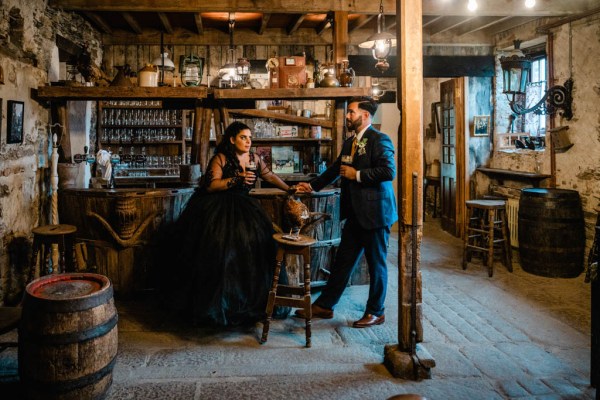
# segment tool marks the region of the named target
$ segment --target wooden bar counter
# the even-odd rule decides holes
[[[69,188],[59,190],[59,219],[62,223],[77,226],[77,241],[84,244],[82,253],[87,268],[110,278],[118,294],[124,297],[130,296],[133,292],[152,288],[154,275],[165,271],[151,271],[151,246],[157,232],[163,224],[172,222],[178,218],[195,190],[191,188],[165,189],[86,189]]]

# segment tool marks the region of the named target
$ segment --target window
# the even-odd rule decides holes
[[[531,68],[530,81],[527,86],[525,98],[525,107],[529,108],[538,103],[546,91],[547,87],[546,62],[546,54],[539,54],[536,56],[532,54],[532,64]],[[533,142],[536,144],[536,148],[543,148],[545,144],[546,124],[546,116],[536,114],[532,112],[524,115],[524,132],[528,134]]]

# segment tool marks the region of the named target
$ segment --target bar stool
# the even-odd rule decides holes
[[[287,234],[277,233],[272,236],[278,242],[278,248],[276,258],[276,264],[271,289],[269,293],[266,311],[266,320],[263,326],[262,336],[260,341],[261,345],[267,341],[268,334],[273,311],[275,305],[303,308],[306,316],[305,322],[306,330],[306,347],[311,347],[311,289],[310,246],[317,242],[315,239],[305,235],[299,234],[297,239],[289,239]],[[290,254],[301,255],[303,259],[303,266],[304,284],[300,286],[284,285],[278,285],[279,277],[281,270],[282,264],[286,254]]]
[[[493,276],[494,249],[499,249],[502,253],[502,260],[507,269],[512,273],[512,263],[511,248],[506,211],[506,202],[501,200],[484,200],[472,200],[466,201],[467,215],[467,223],[464,230],[463,255],[462,266],[464,271],[474,251],[481,254],[484,265],[487,265],[489,278]]]
[[[38,254],[41,250],[40,265],[40,275],[43,274],[42,264],[46,268],[45,274],[50,274],[54,272],[53,267],[50,262],[50,258],[52,253],[52,245],[57,245],[59,250],[59,259],[58,272],[74,271],[75,234],[77,230],[75,226],[64,224],[57,224],[55,225],[46,225],[37,227],[32,230],[33,234],[33,250],[29,280],[31,282],[35,277]]]

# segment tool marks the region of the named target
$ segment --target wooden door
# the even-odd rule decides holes
[[[442,120],[441,179],[441,198],[442,212],[441,219],[442,229],[460,237],[462,233],[462,210],[461,205],[464,201],[463,191],[464,183],[463,175],[464,165],[464,154],[463,147],[465,142],[463,137],[464,131],[462,120],[463,100],[462,96],[463,78],[458,78],[440,83],[440,93],[442,108]]]

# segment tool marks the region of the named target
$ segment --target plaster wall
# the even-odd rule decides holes
[[[1,113],[0,136],[0,241],[0,304],[19,302],[28,269],[31,243],[31,230],[36,226],[50,223],[49,199],[50,195],[49,171],[50,143],[48,136],[49,111],[47,104],[39,103],[32,98],[32,90],[48,82],[48,72],[56,47],[55,43],[57,34],[79,44],[87,44],[96,60],[100,55],[99,36],[86,21],[76,15],[47,8],[47,1],[33,0],[26,2],[19,0],[5,0],[0,3],[0,65],[4,72],[4,84],[0,84]],[[7,100],[23,101],[24,105],[23,138],[20,143],[7,144]]]

